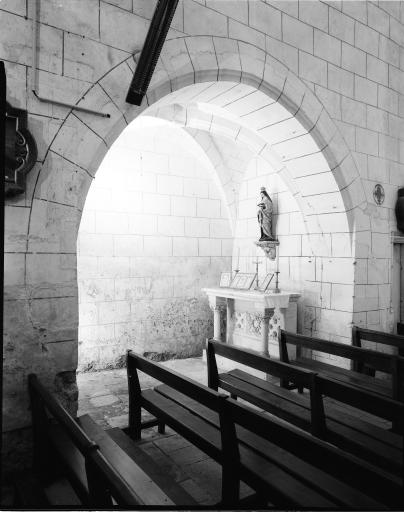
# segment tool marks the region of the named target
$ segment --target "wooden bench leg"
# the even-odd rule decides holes
[[[402,436],[404,431],[403,421],[392,421],[392,426],[390,430],[391,431]]]
[[[52,449],[47,437],[47,433],[49,428],[49,420],[44,403],[30,388],[32,418],[33,440],[34,444],[33,449],[33,465],[42,482],[52,482],[57,476],[61,474],[59,461],[55,453]]]
[[[226,469],[223,466],[222,473],[222,506],[228,506],[233,505],[238,503],[239,498],[240,486],[240,480],[238,476],[230,465]]]
[[[112,508],[113,503],[111,497],[108,487],[108,483],[99,472],[90,457],[86,457],[85,464],[88,487],[89,499],[89,506],[92,508]]]
[[[367,375],[372,376],[370,377],[375,377],[376,372],[375,369],[365,365],[363,371],[364,374]]]
[[[137,405],[130,407],[129,418],[129,435],[131,439],[136,440],[140,440],[141,438],[142,425],[141,412],[141,407]]]
[[[158,433],[163,434],[165,434],[165,423],[159,422],[158,425]]]
[[[129,351],[128,351],[126,360],[127,364],[128,387],[129,393],[129,423],[128,427],[129,435],[133,440],[140,440],[141,438],[142,423],[141,412],[142,409],[141,404],[141,388],[139,378],[137,371],[136,365],[129,356]]]

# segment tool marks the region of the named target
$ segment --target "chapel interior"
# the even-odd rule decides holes
[[[404,506],[404,6],[403,0],[0,0],[0,164],[5,182],[0,224],[4,223],[2,387],[1,508],[14,509],[200,509],[397,510]]]

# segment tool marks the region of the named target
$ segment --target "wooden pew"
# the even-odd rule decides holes
[[[372,392],[401,401],[403,397],[403,384],[404,358],[354,346],[300,335],[282,330],[279,343],[280,355],[280,360],[289,364],[309,369],[317,373]],[[329,354],[345,358],[359,365],[366,365],[391,376],[390,380],[377,378],[335,365],[301,356],[297,356],[295,360],[289,360],[287,344],[293,344],[300,349],[304,348],[320,353]],[[287,386],[286,381],[282,385]]]
[[[400,475],[402,471],[403,443],[402,437],[357,417],[347,410],[347,405],[400,425],[403,433],[404,405],[398,402],[329,378],[319,376],[315,372],[281,362],[247,349],[211,340],[207,341],[208,385],[215,390],[221,388],[229,392],[233,398],[239,397],[331,443],[395,474]],[[309,390],[309,396],[303,396],[239,369],[218,373],[217,356],[229,359],[283,380],[290,381]],[[338,402],[324,401],[326,397]]]
[[[400,356],[404,356],[404,335],[393,334],[372,330],[361,328],[355,325],[352,329],[352,344],[358,347],[362,347],[362,341],[365,340],[369,342],[395,347],[398,349],[398,353]]]
[[[222,403],[222,424],[225,434],[223,478],[227,479],[229,488],[234,489],[239,479],[243,480],[262,496],[275,496],[282,501],[283,497],[289,498],[289,493],[304,492],[304,484],[311,482],[313,489],[322,489],[324,495],[335,501],[333,508],[346,508],[346,500],[350,501],[352,509],[362,509],[371,510],[380,506],[390,508],[402,507],[403,497],[403,489],[398,479],[391,478],[381,471],[377,470],[372,466],[278,419],[254,410],[230,398]],[[292,474],[299,479],[299,483],[284,480],[280,490],[276,485],[276,480],[269,469],[272,462],[287,470],[288,474]],[[254,449],[254,454],[247,450],[248,446]],[[292,504],[295,508],[300,505],[299,501]]]
[[[261,431],[249,432],[244,424],[240,428],[234,424],[244,421],[237,416],[233,418],[233,409],[229,412],[226,405],[228,398],[177,373],[130,351],[127,356],[129,391],[129,424],[132,437],[140,438],[142,425],[140,412],[143,407],[154,415],[160,423],[165,423],[222,465],[222,506],[240,506],[245,502],[239,499],[240,478],[256,491],[256,504],[280,507],[334,509],[338,508],[365,509],[391,508],[402,505],[402,489],[400,479],[333,447],[325,442],[310,436],[298,429],[290,430],[285,423],[274,422],[278,429],[283,432],[286,440],[281,447],[261,436]],[[138,371],[144,372],[163,383],[152,389],[140,390]],[[337,461],[339,466],[332,464],[327,468],[324,462],[320,468],[312,464],[311,455],[312,448],[319,451],[324,460]],[[254,410],[243,407],[240,413],[250,426],[258,419]],[[298,443],[302,441],[303,451],[294,446],[289,451],[288,442]],[[370,483],[371,489],[364,489],[364,478]],[[231,407],[239,407],[236,401]]]
[[[36,375],[32,374],[28,378],[33,422],[34,452],[34,467],[43,486],[47,486],[58,477],[63,476],[67,478],[83,506],[97,508],[111,508],[116,505],[127,508],[149,505],[167,507],[175,504],[169,496],[111,439],[109,441],[109,449],[105,450],[107,434],[86,414],[75,420],[60,403],[39,381]],[[97,442],[87,434],[89,433],[96,438]]]
[[[358,347],[362,347],[362,341],[372,342],[371,349],[377,351],[377,347],[373,345],[375,344],[390,346],[395,348],[399,356],[404,356],[404,335],[393,334],[361,328],[355,325],[352,329],[352,345]],[[375,374],[375,369],[356,362],[353,367],[356,371],[365,373],[374,376]]]

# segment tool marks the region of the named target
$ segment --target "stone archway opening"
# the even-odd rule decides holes
[[[226,207],[214,176],[214,169],[201,148],[186,132],[173,123],[144,115],[136,119],[123,131],[105,157],[90,188],[81,219],[78,240],[79,337],[78,368],[82,371],[116,368],[124,365],[126,350],[130,348],[148,357],[158,360],[189,357],[202,354],[202,347],[211,330],[211,315],[201,290],[203,286],[215,284],[221,272],[229,269],[231,264],[231,231]]]
[[[131,348],[157,360],[201,354],[204,339],[211,335],[211,316],[201,288],[218,284],[221,272],[237,268],[251,273],[254,258],[261,256],[260,279],[273,270],[274,262],[262,257],[254,245],[259,233],[255,216],[260,187],[265,186],[272,196],[275,205],[274,230],[280,242],[281,288],[301,293],[299,331],[342,339],[349,337],[349,316],[352,312],[353,280],[352,245],[349,222],[343,196],[325,154],[327,144],[316,141],[312,132],[298,120],[298,111],[285,107],[281,102],[250,85],[216,81],[188,86],[165,96],[148,108],[122,132],[100,166],[84,207],[78,242],[79,323],[79,370],[111,368],[122,365],[126,349]],[[332,292],[333,286],[341,293],[341,285],[345,293],[344,312],[333,306]],[[346,267],[343,284],[334,269],[342,265]],[[340,243],[344,244],[343,258],[336,258]]]
[[[102,120],[84,112],[64,112],[62,121],[50,143],[33,184],[32,203],[26,219],[24,241],[26,247],[24,297],[10,314],[7,332],[12,337],[17,323],[14,318],[22,319],[27,339],[36,340],[34,344],[22,344],[18,358],[33,360],[32,369],[75,410],[77,402],[75,383],[78,348],[78,293],[76,269],[77,233],[88,190],[103,158],[116,138],[132,120],[137,118],[160,99],[167,98],[167,108],[172,102],[171,93],[183,94],[187,86],[195,87],[190,94],[221,88],[223,92],[232,87],[251,87],[263,94],[275,106],[283,106],[308,132],[300,136],[300,141],[306,140],[328,164],[328,170],[320,177],[333,176],[337,185],[335,199],[340,194],[344,207],[341,211],[326,212],[312,209],[317,205],[330,205],[328,192],[301,200],[296,181],[288,181],[288,170],[296,162],[296,170],[303,170],[298,164],[310,162],[311,154],[291,157],[283,170],[273,158],[273,150],[257,134],[257,130],[238,128],[232,138],[239,143],[246,141],[246,151],[266,157],[298,203],[305,222],[313,257],[306,265],[314,275],[301,318],[303,327],[315,336],[332,338],[349,344],[352,321],[355,317],[352,305],[354,268],[359,288],[367,269],[367,260],[358,261],[355,267],[352,239],[360,251],[369,234],[369,220],[366,197],[354,159],[340,132],[315,94],[292,72],[274,57],[250,44],[235,40],[217,37],[186,36],[167,40],[164,46],[143,105],[138,108],[125,104],[125,84],[129,83],[133,75],[132,56],[117,64],[81,94],[76,104],[108,113],[111,117]],[[12,357],[7,361],[6,402],[5,432],[30,425],[25,370]],[[227,143],[216,144],[219,135],[229,123],[227,116],[219,120],[209,104],[204,116],[218,135],[200,129],[202,124],[190,126],[188,131],[214,164],[216,148],[222,150]],[[17,420],[13,415],[13,397],[17,396],[23,405]],[[228,201],[228,215],[237,213],[238,204],[233,193],[233,201]],[[41,272],[32,272],[39,257],[42,263]],[[185,110],[181,105],[174,107],[179,111],[189,112],[191,97]],[[292,255],[285,255],[289,265],[296,269]],[[319,175],[313,161],[307,167]],[[199,99],[198,104],[208,104],[207,98]],[[286,140],[279,143],[287,149],[290,143]],[[255,216],[255,200],[249,199]],[[255,219],[244,219],[244,224],[250,225]],[[292,141],[291,150],[300,146]],[[216,90],[214,95],[219,98],[221,90]],[[233,246],[233,262],[237,255]]]

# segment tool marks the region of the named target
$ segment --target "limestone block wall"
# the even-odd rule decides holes
[[[256,214],[257,195],[261,186],[266,185],[274,198],[276,234],[280,241],[282,288],[288,287],[301,293],[300,312],[300,329],[307,334],[346,343],[350,343],[353,306],[355,261],[349,215],[345,212],[344,195],[354,182],[348,159],[341,158],[342,165],[338,166],[327,161],[327,148],[330,144],[316,134],[317,127],[325,124],[321,115],[310,129],[293,116],[293,105],[286,109],[280,101],[244,84],[228,82],[206,82],[199,86],[193,85],[166,96],[146,111],[184,126],[201,146],[214,166],[227,201],[235,237],[235,246],[233,250],[233,266],[250,272],[255,269],[252,260],[261,253],[253,246],[258,237]],[[311,116],[317,108],[307,99]],[[265,261],[267,267],[273,269],[273,263]],[[191,97],[193,102],[186,104]],[[305,98],[310,96],[306,90]]]
[[[142,116],[128,127],[116,141],[103,161],[87,196],[79,230],[77,260],[79,293],[79,370],[94,370],[122,365],[128,348],[154,358],[187,357],[201,354],[205,339],[212,335],[212,315],[201,287],[218,285],[221,271],[230,270],[232,249],[232,236],[226,208],[214,179],[214,169],[200,159],[201,148],[183,130]]]
[[[78,301],[76,267],[77,231],[88,188],[108,148],[126,125],[148,105],[136,108],[123,101],[135,66],[132,55],[142,47],[155,1],[42,0],[39,16],[39,87],[42,95],[111,113],[107,120],[38,101],[32,93],[32,0],[1,0],[0,5],[0,58],[5,61],[8,80],[8,100],[15,106],[28,110],[28,125],[38,144],[38,163],[29,175],[26,194],[6,202],[6,232],[4,405],[5,452],[9,459],[18,457],[19,447],[25,445],[24,431],[14,432],[30,424],[25,376],[35,370],[56,391],[74,408],[78,337]],[[277,93],[287,102],[300,105],[296,117],[302,112],[317,123],[318,105],[323,108],[317,131],[328,141],[326,150],[333,174],[345,177],[338,181],[350,223],[354,263],[354,323],[391,330],[391,234],[396,228],[393,210],[397,188],[403,185],[404,163],[404,58],[404,4],[398,1],[307,1],[181,0],[147,96],[149,104],[176,89],[206,80],[234,80]],[[375,205],[372,194],[375,183],[383,184],[386,198],[381,206]],[[332,260],[327,267],[336,281],[342,271]],[[343,242],[332,246],[344,252]],[[341,290],[341,305],[347,299]]]
[[[298,330],[309,335],[316,335],[345,343],[349,341],[349,333],[346,328],[350,321],[345,318],[352,310],[353,282],[349,283],[347,276],[341,276],[337,279],[329,273],[324,276],[321,270],[323,258],[329,261],[332,255],[331,250],[328,254],[319,240],[316,244],[316,236],[309,237],[303,215],[295,198],[280,176],[272,172],[269,164],[261,157],[255,157],[251,162],[244,177],[240,191],[238,217],[234,243],[233,258],[240,261],[241,271],[254,272],[256,268],[253,262],[257,256],[260,263],[258,269],[259,279],[263,280],[267,273],[273,273],[276,269],[276,262],[264,257],[261,249],[255,248],[254,243],[259,237],[259,230],[256,213],[260,187],[265,186],[273,202],[274,211],[273,218],[273,234],[280,241],[279,252],[279,281],[281,289],[296,291],[302,295],[299,303]],[[329,315],[334,325],[333,329],[327,329],[326,324],[320,322],[319,316],[322,311]],[[341,295],[340,286],[349,289],[351,297]],[[331,234],[322,234],[320,237],[331,243]],[[275,285],[275,277],[269,287],[273,289]],[[345,256],[350,254],[349,246],[345,251]],[[340,303],[334,302],[337,297],[341,298]],[[338,284],[342,280],[348,284]],[[341,259],[341,266],[345,262]]]
[[[260,200],[260,187],[264,185],[272,200],[274,209],[272,227],[273,235],[280,241],[279,252],[279,264],[281,287],[285,290],[293,290],[303,294],[307,286],[306,279],[314,280],[314,258],[310,258],[311,253],[309,243],[303,238],[307,235],[303,217],[298,204],[287,186],[278,174],[273,173],[268,163],[263,158],[258,156],[252,159],[247,169],[240,188],[239,203],[234,252],[237,259],[240,248],[240,266],[242,271],[255,271],[255,267],[252,262],[258,256],[260,263],[258,269],[259,279],[263,279],[267,273],[276,271],[276,262],[265,257],[263,251],[253,244],[260,238],[260,232],[256,214],[258,209],[257,205]],[[275,278],[270,287],[274,288]],[[305,242],[308,247],[304,248]]]

